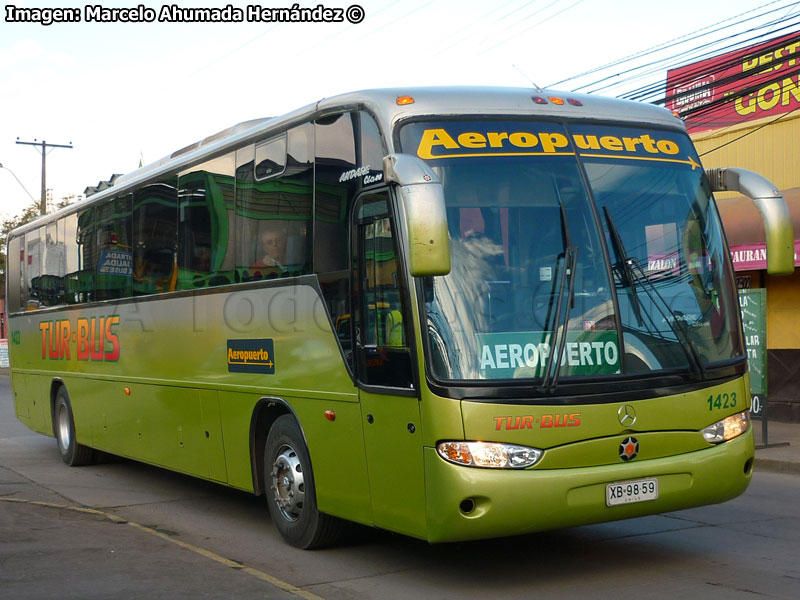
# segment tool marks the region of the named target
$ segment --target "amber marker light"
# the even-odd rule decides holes
[[[401,106],[404,105],[408,105],[412,104],[416,101],[413,97],[409,96],[401,96],[396,99],[396,104]]]
[[[541,449],[502,443],[475,441],[442,441],[437,444],[437,452],[441,457],[449,462],[456,464],[475,467],[510,469],[518,469],[532,466],[540,460],[544,453]]]
[[[131,389],[129,387],[125,387],[124,390],[125,395],[130,396],[131,394]]]
[[[326,410],[324,413],[326,419],[330,421],[335,421],[336,416],[334,411],[332,410]]]
[[[560,98],[551,96],[547,98],[549,99],[549,101],[556,105],[564,105],[564,100]]]

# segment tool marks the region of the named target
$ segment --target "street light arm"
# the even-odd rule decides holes
[[[25,192],[26,192],[33,202],[38,202],[27,189],[12,170],[0,163],[0,169],[4,169],[11,173],[12,175]]]

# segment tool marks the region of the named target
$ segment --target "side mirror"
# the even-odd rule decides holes
[[[771,182],[762,176],[749,170],[738,168],[720,168],[705,170],[713,191],[738,191],[751,198],[756,206],[764,223],[767,251],[767,273],[773,275],[785,275],[794,273],[794,236],[792,219],[783,196]]]
[[[443,188],[434,172],[419,158],[406,154],[390,154],[384,158],[383,164],[386,181],[398,184],[399,197],[405,208],[410,267],[411,276],[430,276],[445,275],[450,272],[450,255],[449,238]]]

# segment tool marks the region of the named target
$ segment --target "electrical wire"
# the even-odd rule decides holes
[[[661,43],[641,51],[616,60],[550,84],[546,87],[554,87],[631,61],[668,48],[680,44],[686,43],[704,36],[719,32],[742,23],[779,11],[789,6],[795,6],[799,3],[795,2],[759,14],[718,29],[711,29],[732,20],[784,1],[785,0],[773,0],[762,5],[694,31]],[[706,31],[708,32],[701,35],[694,35]]]
[[[525,33],[549,21],[567,11],[582,3],[585,0],[577,0],[577,1],[565,8],[551,15],[529,27],[521,31],[520,31],[506,39],[502,40],[479,53],[481,55],[485,54],[493,49],[505,44]]]
[[[694,63],[686,67],[677,67],[669,71],[666,79],[618,96],[622,98],[637,101],[649,101],[655,104],[664,105],[669,105],[682,94],[680,88],[692,85],[692,89],[695,94],[745,79],[750,79],[753,75],[744,71],[731,74],[727,72],[741,65],[743,56],[739,53],[709,66],[707,60]],[[762,55],[784,49],[791,35],[786,35],[763,47],[758,50]],[[700,85],[694,85],[699,78],[707,78],[707,83]],[[669,74],[679,68],[684,70],[679,74]],[[797,59],[791,59],[790,65],[795,63]],[[718,53],[711,56],[720,56]],[[722,74],[726,75],[720,78]],[[669,89],[665,91],[668,85]]]
[[[706,151],[699,155],[701,157],[705,156],[715,151],[732,144],[762,129],[779,121],[800,110],[800,105],[792,110],[786,113],[780,115],[774,119],[759,126],[725,143]]]
[[[669,106],[690,94],[700,99],[719,90],[735,92],[680,110],[689,127],[707,127],[719,119],[719,110],[726,104],[750,97],[754,103],[761,90],[771,89],[773,93],[800,99],[800,2],[785,2],[775,0],[703,28],[552,84],[556,86],[572,81],[576,82],[591,75],[601,75],[593,80],[576,86],[573,91],[583,90],[587,93],[601,93],[638,81],[644,81],[643,85],[623,92],[617,97]],[[736,142],[797,112],[799,106],[703,153],[703,157]],[[758,46],[752,53],[755,57],[773,56],[777,59],[770,63],[755,63],[752,69],[734,69],[744,63],[745,55],[736,49],[746,50]],[[607,70],[636,61],[641,62],[619,72],[603,75]],[[664,56],[659,55],[693,42],[693,47]],[[669,69],[670,75],[657,81],[651,79]],[[788,46],[789,52],[777,54]],[[781,85],[780,91],[776,91],[775,84]],[[653,59],[641,63],[646,56]],[[717,61],[712,62],[715,57],[722,57]]]
[[[713,47],[729,40],[733,40],[744,35],[751,34],[766,26],[774,25],[777,21],[771,21],[760,26],[754,27],[725,38],[711,41],[671,56],[633,67],[621,73],[607,76],[597,81],[572,89],[578,91],[592,86],[596,86],[613,77],[635,72],[648,67],[653,69],[644,75],[659,72],[667,68],[686,64],[690,61],[688,57],[692,57],[691,62],[695,62],[698,58],[696,55],[698,50],[707,49],[705,56],[719,55],[721,52],[751,45],[758,40],[764,38],[767,34],[762,33],[743,40],[733,41],[719,49]],[[590,89],[585,93],[596,93],[609,89],[607,87]],[[632,81],[633,77],[615,81],[615,85]],[[794,26],[794,23],[781,28],[781,30]],[[633,92],[643,90],[641,88]],[[665,65],[666,61],[670,63]]]
[[[461,28],[462,36],[455,40],[445,47],[434,51],[435,54],[440,54],[445,52],[456,46],[461,44],[470,39],[471,34],[469,32],[473,27],[484,22],[487,18],[514,2],[514,0],[510,0],[498,7],[493,6],[485,13],[465,26]],[[505,15],[492,22],[490,26],[494,25],[502,21],[511,15],[526,7],[536,2],[536,0],[532,0],[534,1],[527,4],[522,4]]]

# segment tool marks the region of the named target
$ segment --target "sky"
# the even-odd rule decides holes
[[[247,21],[232,23],[154,22],[87,22],[83,2],[44,2],[20,0],[4,4],[0,20],[0,183],[0,219],[15,215],[41,196],[41,156],[36,147],[16,144],[17,140],[73,145],[72,149],[54,148],[47,153],[47,186],[57,202],[117,173],[126,173],[225,128],[250,119],[280,115],[328,96],[360,89],[440,85],[546,86],[767,4],[770,0],[670,0],[479,0],[315,0],[296,3],[301,7],[339,8],[361,22],[287,23]],[[49,24],[16,22],[8,9],[54,7],[76,9],[82,22]],[[104,9],[146,7],[158,14],[166,3],[185,8],[245,8],[250,2],[189,0],[164,3],[142,0],[123,2],[106,1],[96,5]],[[258,6],[292,8],[294,3],[271,0]]]

